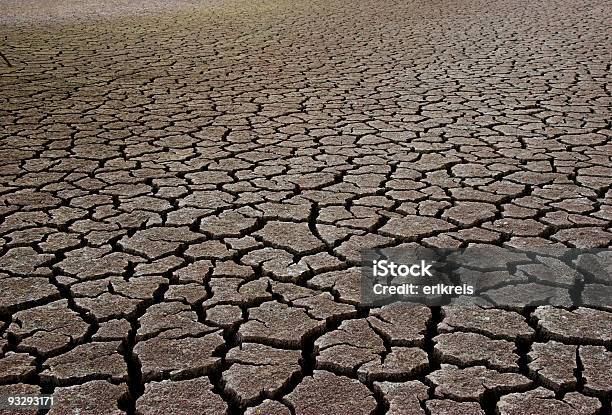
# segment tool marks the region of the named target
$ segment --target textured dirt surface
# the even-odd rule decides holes
[[[294,415],[429,414],[609,414],[612,385],[612,309],[532,307],[523,309],[427,308],[395,304],[372,310],[359,304],[359,250],[415,242],[427,246],[453,247],[476,243],[532,248],[558,244],[574,247],[609,247],[612,239],[612,169],[610,72],[612,9],[605,0],[380,1],[173,1],[53,2],[8,0],[0,4],[0,395],[51,392],[57,400],[51,414],[290,414]]]

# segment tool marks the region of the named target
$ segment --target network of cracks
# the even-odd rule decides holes
[[[78,2],[65,2],[56,15],[1,20],[0,74],[0,395],[53,394],[55,401],[48,414],[172,414],[359,415],[364,414],[481,415],[610,415],[612,384],[612,307],[423,307],[397,303],[368,308],[360,302],[360,253],[365,249],[413,245],[452,248],[481,244],[531,250],[555,247],[608,248],[612,240],[610,45],[610,4],[600,0],[494,1],[339,1],[187,2],[165,3],[163,13],[133,0],[131,8],[102,17],[76,13]],[[611,283],[602,276],[601,295],[612,297]]]

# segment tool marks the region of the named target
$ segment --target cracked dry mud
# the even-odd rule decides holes
[[[431,247],[456,247],[474,243],[516,247],[609,247],[612,241],[610,45],[612,7],[604,0],[486,1],[257,1],[227,0],[6,2],[0,15],[0,386],[0,394],[53,393],[57,401],[48,414],[233,414],[302,415],[609,414],[612,389],[612,309],[532,307],[510,310],[454,307],[430,308],[396,304],[370,309],[359,304],[359,250],[412,242]]]

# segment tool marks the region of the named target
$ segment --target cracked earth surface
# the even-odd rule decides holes
[[[612,7],[602,0],[492,1],[264,1],[80,2],[65,0],[52,7],[41,1],[3,2],[1,24],[0,100],[0,394],[53,393],[57,401],[48,414],[221,414],[299,415],[434,414],[610,414],[612,359],[612,309],[535,307],[511,309],[409,307],[400,303],[372,309],[359,304],[359,250],[413,242],[432,247],[456,247],[476,243],[515,247],[609,247],[612,241],[610,48]]]

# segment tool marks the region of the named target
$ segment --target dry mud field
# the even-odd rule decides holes
[[[612,386],[612,307],[524,308],[409,307],[401,303],[374,308],[360,304],[360,250],[413,242],[428,247],[461,247],[475,243],[532,249],[542,247],[608,248],[611,244],[612,196],[610,63],[612,55],[612,6],[604,0],[478,0],[152,1],[0,0],[0,396],[54,394],[49,414],[448,415],[609,415]],[[37,411],[0,409],[0,413],[30,414]]]

